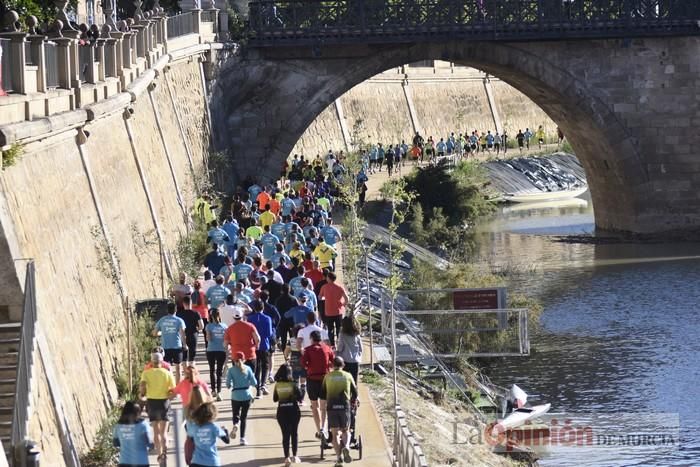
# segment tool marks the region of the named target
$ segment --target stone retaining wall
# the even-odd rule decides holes
[[[452,132],[495,131],[496,127],[483,82],[483,74],[471,68],[460,68],[458,73],[408,68],[406,74],[398,74],[392,69],[354,87],[340,98],[345,114],[345,120],[351,133],[357,119],[363,120],[363,130],[360,136],[364,142],[394,144],[404,139],[410,144],[414,129],[402,83],[405,75],[416,114],[417,128],[426,137],[432,135],[436,141]],[[513,138],[518,130],[528,127],[533,130],[542,124],[550,140],[556,138],[556,125],[544,111],[519,91],[503,81],[491,77],[491,82],[496,108],[503,126]],[[331,148],[336,150],[345,148],[335,107],[331,105],[319,115],[304,133],[293,149],[292,154],[304,154],[313,158],[317,154],[324,154]],[[425,71],[422,76],[418,71]]]
[[[194,58],[173,63],[154,80],[155,88],[143,91],[131,105],[133,112],[127,122],[118,106],[110,115],[85,123],[82,130],[89,134],[86,143],[80,129],[66,129],[59,134],[24,145],[24,156],[14,166],[5,168],[0,177],[4,208],[3,229],[12,228],[17,238],[15,257],[35,257],[37,274],[38,329],[45,336],[48,349],[42,356],[55,370],[55,380],[48,380],[43,364],[34,365],[33,407],[28,435],[39,443],[42,453],[42,465],[64,465],[56,406],[48,395],[48,387],[58,387],[62,396],[60,402],[72,440],[80,453],[88,449],[108,409],[118,396],[114,378],[121,367],[126,345],[125,332],[126,323],[118,281],[122,283],[129,302],[161,296],[158,238],[148,199],[149,195],[166,252],[172,261],[178,240],[185,231],[183,211],[188,212],[194,200],[193,175],[186,148],[191,148],[194,170],[201,173],[208,145],[209,134],[199,61]],[[115,277],[109,258],[110,245],[122,273]],[[185,135],[180,132],[173,105],[178,107]],[[141,166],[148,188],[147,195],[136,162]],[[158,110],[163,137],[159,134],[154,107]],[[165,79],[172,88],[175,101],[170,100]],[[98,206],[108,235],[106,240],[98,212]],[[131,130],[136,155],[130,143],[127,124]]]

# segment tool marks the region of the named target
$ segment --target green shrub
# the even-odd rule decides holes
[[[6,167],[10,167],[16,164],[23,155],[24,153],[24,149],[23,145],[19,144],[12,144],[9,149],[2,151],[2,165],[3,169]]]
[[[120,416],[121,407],[115,406],[108,413],[101,425],[95,438],[93,447],[86,453],[80,456],[80,465],[83,467],[114,467],[118,465],[118,449],[112,445],[112,431]]]

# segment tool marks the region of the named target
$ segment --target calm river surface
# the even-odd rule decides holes
[[[658,427],[680,419],[680,446],[668,448],[656,446],[634,446],[551,448],[540,463],[547,466],[700,465],[700,244],[583,244],[556,241],[553,236],[587,233],[593,230],[592,207],[585,205],[541,209],[505,208],[489,222],[485,223],[479,238],[479,256],[494,266],[506,266],[524,271],[511,281],[509,290],[525,292],[539,300],[545,308],[538,330],[531,327],[531,357],[496,360],[488,373],[495,383],[505,386],[516,383],[529,393],[533,404],[551,402],[553,413],[566,414],[574,426],[591,426],[594,441],[599,433],[619,435],[662,432],[676,434]]]

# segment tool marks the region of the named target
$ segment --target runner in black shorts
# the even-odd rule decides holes
[[[327,374],[323,381],[321,392],[321,398],[326,400],[327,417],[333,446],[338,457],[338,464],[342,465],[342,462],[348,463],[352,461],[349,450],[351,417],[351,407],[357,403],[357,388],[351,375],[343,370],[344,362],[341,357],[335,357],[333,364],[334,370]]]
[[[168,421],[168,414],[170,407],[170,400],[166,399],[147,399],[147,411],[150,423],[151,422]]]
[[[180,365],[183,360],[183,348],[179,348],[177,349],[164,349],[164,360],[171,365]]]
[[[312,344],[303,349],[302,360],[302,366],[306,373],[307,382],[306,389],[311,401],[311,409],[317,431],[316,436],[319,440],[324,437],[323,429],[325,425],[325,419],[326,411],[322,399],[319,404],[322,382],[332,365],[334,354],[330,347],[322,342],[321,334],[318,330],[314,330],[310,335]]]

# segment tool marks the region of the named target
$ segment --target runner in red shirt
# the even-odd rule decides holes
[[[340,334],[342,319],[345,312],[345,308],[349,301],[346,291],[341,285],[336,284],[336,275],[332,272],[328,272],[328,282],[320,288],[318,299],[324,301],[324,321],[329,333],[329,338],[331,346],[335,346],[335,334]]]
[[[224,335],[224,344],[227,349],[230,349],[230,355],[233,356],[237,352],[241,352],[244,354],[245,362],[255,373],[256,361],[256,350],[259,346],[260,342],[260,337],[255,326],[253,324],[243,321],[243,312],[240,308],[236,308],[233,312],[234,323],[228,327]]]
[[[306,378],[307,384],[306,389],[311,401],[311,410],[317,430],[316,437],[320,439],[324,436],[323,429],[325,425],[326,412],[324,399],[319,402],[323,380],[332,367],[334,359],[334,354],[332,349],[322,342],[321,332],[317,331],[311,332],[311,337],[313,344],[304,349],[301,361],[302,366],[306,372]]]
[[[307,271],[304,275],[311,281],[314,288],[318,283],[324,279],[323,272],[320,267],[320,262],[317,260],[313,260],[311,269],[306,267]]]

